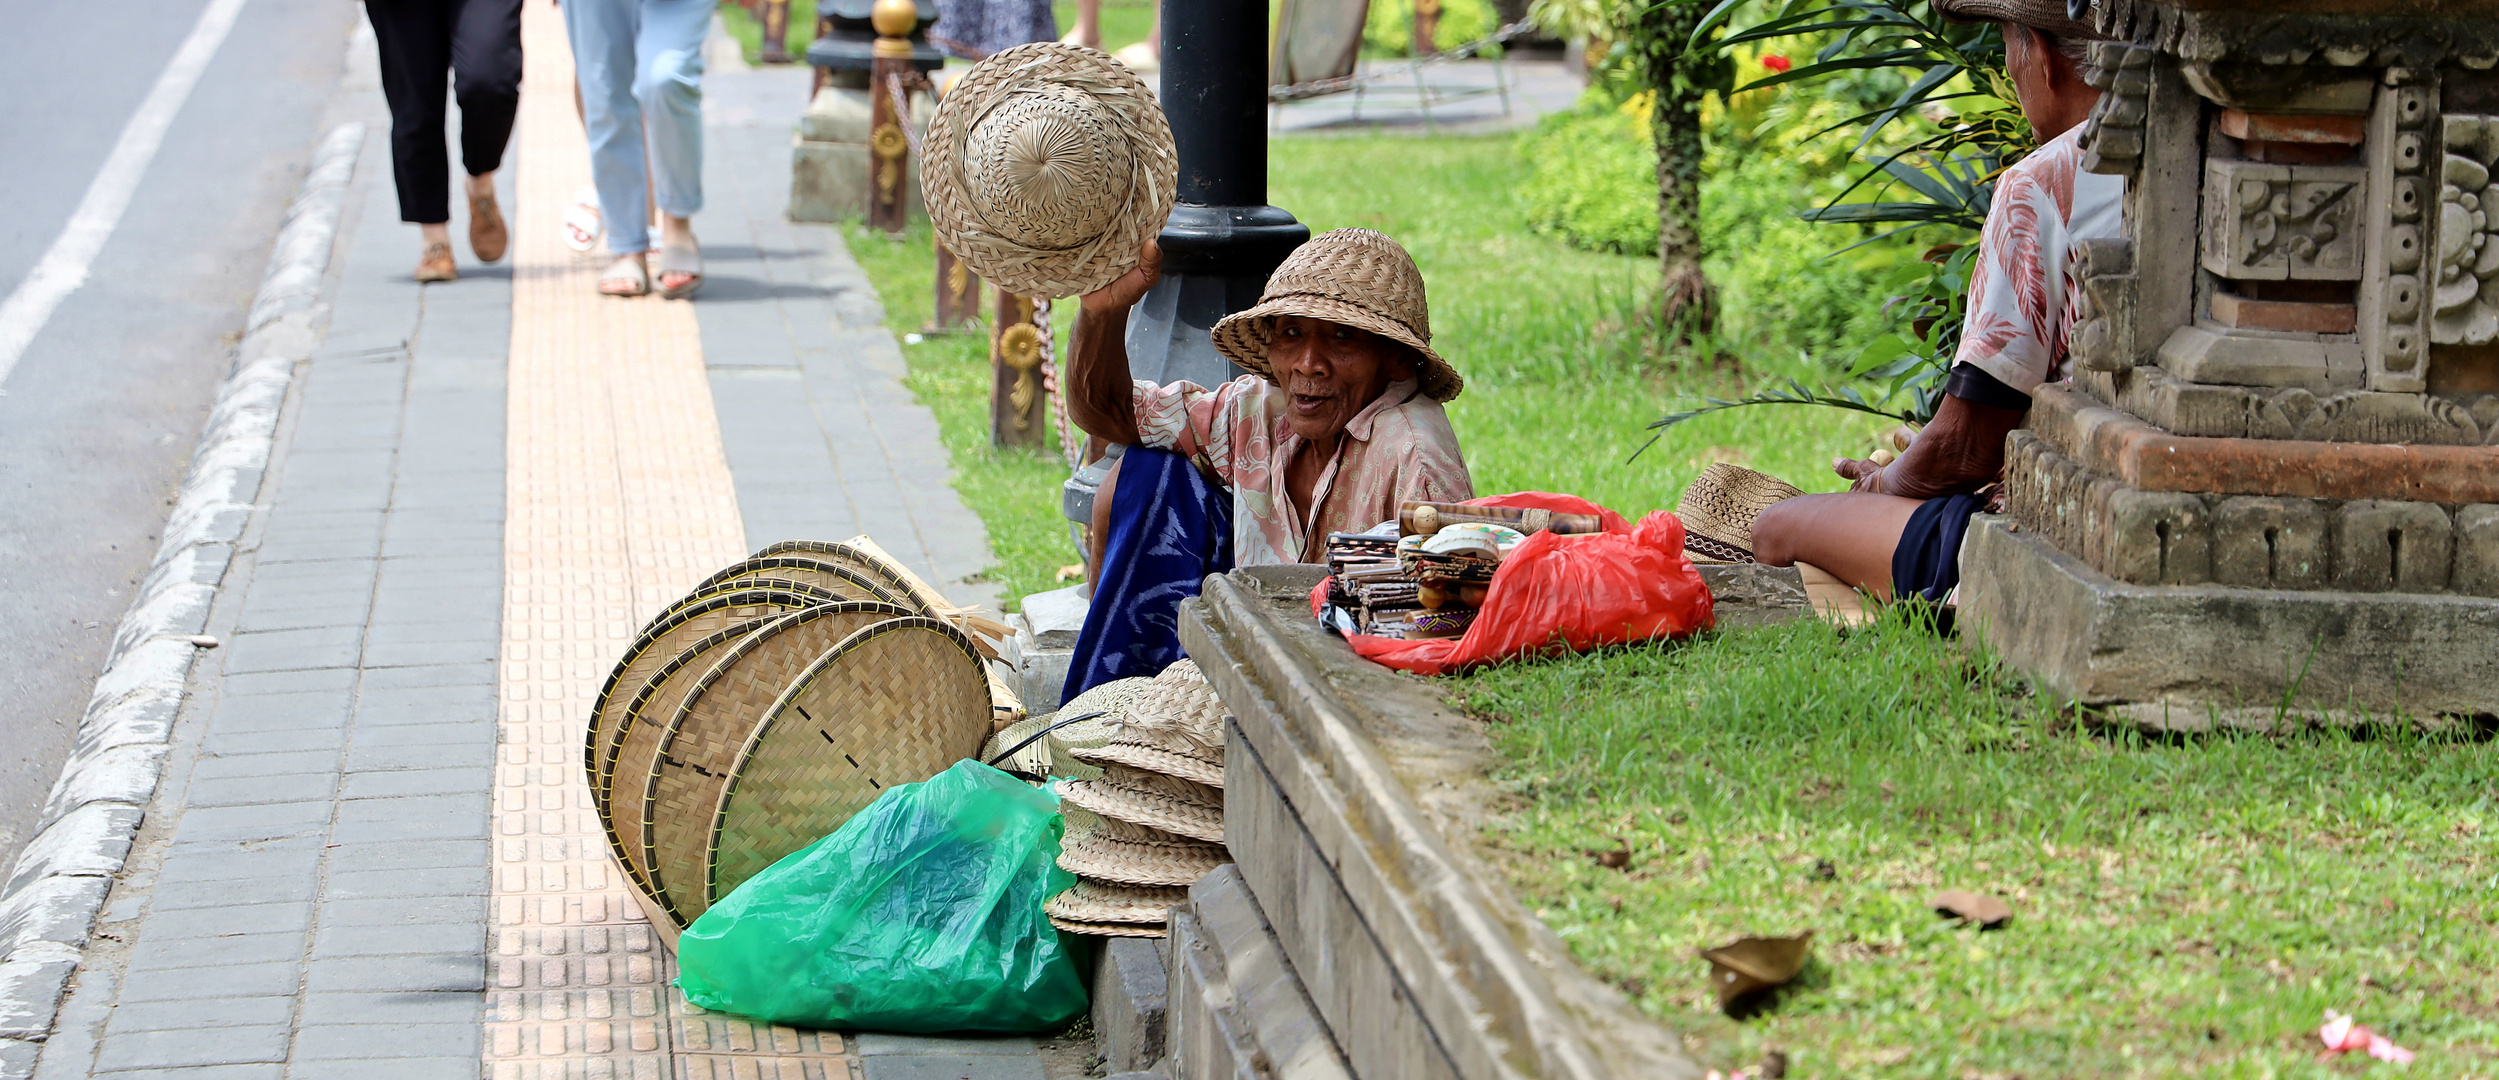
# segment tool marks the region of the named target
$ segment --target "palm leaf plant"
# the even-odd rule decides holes
[[[1855,359],[1847,375],[1880,384],[1877,395],[1846,384],[1835,390],[1810,388],[1795,379],[1735,399],[1706,398],[1701,406],[1667,414],[1648,426],[1655,432],[1724,409],[1760,405],[1814,405],[1859,411],[1918,425],[1932,418],[1959,340],[1976,234],[1982,226],[1997,175],[2036,145],[2002,70],[2003,41],[1995,25],[1951,23],[1921,0],[1788,0],[1751,25],[1733,27],[1738,15],[1758,10],[1759,0],[1720,0],[1697,21],[1686,48],[1719,50],[1787,38],[1820,42],[1812,60],[1749,82],[1734,92],[1888,72],[1905,77],[1905,86],[1875,106],[1830,124],[1815,136],[1855,130],[1853,153],[1869,163],[1848,187],[1822,205],[1800,213],[1806,220],[1854,227],[1857,237],[1833,253],[1913,235],[1940,241],[1891,279],[1888,309],[1900,328],[1875,340]],[[1903,124],[1928,124],[1922,133],[1902,129]],[[1697,4],[1704,0],[1662,0],[1666,5]]]

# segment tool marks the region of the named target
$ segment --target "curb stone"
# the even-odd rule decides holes
[[[320,293],[366,124],[349,121],[329,130],[286,213],[231,372],[222,385],[154,561],[116,632],[71,753],[50,796],[36,836],[19,857],[0,893],[0,1080],[24,1080],[30,1075],[114,876],[119,873],[169,751],[169,738],[213,600],[252,512],[273,444],[279,413],[296,368],[317,346]]]

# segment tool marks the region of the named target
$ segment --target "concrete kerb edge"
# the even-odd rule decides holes
[[[0,893],[0,1080],[29,1078],[114,877],[118,874],[158,781],[209,609],[251,515],[275,438],[279,412],[298,364],[309,358],[318,340],[319,301],[347,192],[367,131],[363,122],[347,122],[327,131],[278,234],[232,370],[220,390],[150,570],[117,629],[71,753],[51,793],[37,836],[21,854]]]

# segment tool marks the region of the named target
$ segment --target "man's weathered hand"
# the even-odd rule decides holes
[[[1139,264],[1108,285],[1081,298],[1081,306],[1085,312],[1102,314],[1123,313],[1135,305],[1160,280],[1160,244],[1149,238],[1141,248]]]
[[[1836,474],[1852,481],[1851,491],[1858,492],[1885,493],[1882,474],[1884,466],[1870,460],[1836,458],[1832,464]]]

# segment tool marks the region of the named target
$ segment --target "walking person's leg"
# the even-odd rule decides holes
[[[638,210],[649,200],[649,178],[645,163],[642,110],[634,95],[635,51],[642,13],[640,0],[565,0],[561,7],[574,57],[594,183],[602,210],[608,248],[617,258],[597,281],[598,290],[609,295],[639,296],[649,289],[644,253],[650,244],[647,217]]]
[[[503,159],[517,114],[522,73],[521,0],[460,0],[452,30],[450,54],[455,98],[461,110],[463,164],[468,176],[465,190],[470,210],[469,237],[473,253],[483,262],[497,262],[506,252],[510,235],[497,202],[493,178]]]
[[[444,80],[451,62],[451,4],[436,0],[368,0],[366,9],[375,33],[382,85],[393,117],[392,140],[395,179],[403,221],[419,224],[424,248],[414,276],[420,282],[450,281],[458,276],[449,243],[449,163],[446,145]]]
[[[639,60],[634,89],[645,119],[657,208],[661,217],[661,256],[655,282],[670,299],[690,295],[702,282],[700,254],[688,219],[702,207],[702,46],[716,4],[711,0],[640,0],[642,23],[637,49]]]

